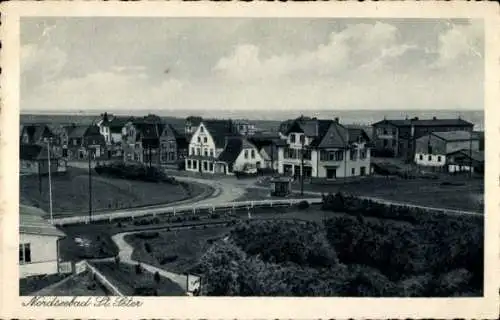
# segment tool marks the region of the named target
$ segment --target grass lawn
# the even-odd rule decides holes
[[[132,259],[145,262],[172,272],[181,273],[185,273],[189,271],[215,239],[220,238],[232,228],[228,227],[224,228],[218,227],[209,227],[205,229],[191,230],[178,230],[158,232],[158,236],[150,239],[143,239],[135,234],[129,235],[124,239],[135,248]]]
[[[28,295],[32,293],[36,292],[46,287],[56,283],[68,277],[68,275],[56,274],[48,275],[32,276],[19,279],[19,294],[22,296]]]
[[[329,184],[305,184],[305,190],[325,193],[335,193],[339,191],[355,195],[376,197],[392,201],[403,202],[420,205],[451,209],[478,211],[482,211],[481,200],[484,194],[484,181],[481,179],[473,179],[458,176],[454,177],[450,176],[445,180],[440,179],[436,180],[422,179],[406,180],[399,178],[369,177],[343,184],[340,182]],[[297,190],[300,186],[296,183],[293,188]]]
[[[126,296],[144,296],[148,295],[167,296],[185,296],[185,292],[180,286],[169,279],[161,277],[157,283],[154,279],[154,275],[144,270],[139,274],[137,274],[135,266],[123,263],[117,264],[113,262],[100,262],[93,264],[102,274]],[[143,290],[150,291],[146,294]]]
[[[40,293],[46,296],[108,296],[109,294],[108,290],[92,277],[91,273],[87,271],[82,273],[74,276],[69,279],[49,290]]]
[[[208,187],[197,184],[182,184],[174,185],[170,184],[138,181],[132,181],[101,176],[94,172],[92,176],[92,205],[94,211],[102,211],[161,204],[184,200],[207,192]],[[69,168],[66,174],[52,176],[53,210],[55,216],[87,214],[89,197],[88,198],[89,184],[87,171],[76,168]],[[38,176],[20,176],[20,203],[39,207],[47,211],[49,210],[48,177],[42,177],[42,192],[40,193]]]

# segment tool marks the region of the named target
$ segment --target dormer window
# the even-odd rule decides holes
[[[202,126],[200,126],[200,132],[204,133],[202,132],[204,132],[204,127]]]

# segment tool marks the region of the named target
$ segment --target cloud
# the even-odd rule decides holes
[[[61,28],[51,33],[51,47],[38,43],[25,43],[22,48],[22,109],[49,109],[64,108],[68,110],[91,109],[141,109],[155,108],[264,110],[269,109],[338,109],[479,108],[483,106],[483,26],[479,23],[446,24],[442,22],[432,24],[416,23],[409,27],[402,23],[372,22],[342,25],[330,22],[321,25],[322,34],[316,33],[313,40],[302,34],[290,32],[283,38],[274,35],[270,24],[247,22],[232,33],[226,30],[225,37],[213,36],[199,24],[187,34],[173,28],[169,28],[172,40],[157,41],[160,33],[141,24],[130,39],[126,38],[128,28],[117,26],[117,30],[122,30],[120,42],[133,43],[133,54],[124,47],[110,43],[116,36],[95,34],[95,41],[90,45],[89,39],[65,41],[65,37],[58,39],[54,38]],[[281,21],[282,26],[296,31],[295,25]],[[252,29],[252,37],[246,36],[245,28]],[[164,74],[165,67],[172,67],[172,72]],[[146,30],[157,34],[149,38]],[[251,26],[260,26],[257,33]]]
[[[238,81],[268,79],[274,79],[280,77],[306,73],[320,75],[331,75],[362,66],[380,67],[403,54],[409,49],[416,46],[397,42],[398,30],[394,26],[384,23],[378,22],[374,24],[362,24],[350,25],[341,31],[331,33],[327,43],[321,44],[313,50],[292,54],[285,53],[268,57],[263,57],[258,46],[251,44],[238,45],[229,56],[222,57],[213,68],[216,74]]]

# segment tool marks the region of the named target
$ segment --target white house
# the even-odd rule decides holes
[[[54,226],[45,221],[42,216],[48,214],[43,211],[36,208],[20,205],[19,243],[19,264],[20,278],[36,275],[53,274],[58,273],[60,261],[59,256],[59,240],[66,235]]]
[[[416,139],[415,156],[414,160],[417,165],[422,166],[446,170],[450,154],[453,154],[460,150],[469,149],[473,151],[479,151],[479,137],[467,131],[450,131],[446,132],[434,132]]]
[[[249,168],[259,166],[263,164],[263,160],[256,147],[238,134],[230,120],[207,120],[201,122],[198,127],[194,132],[190,140],[185,167],[187,171],[212,173],[229,174]]]
[[[286,130],[281,133],[287,144],[278,148],[278,170],[280,174],[296,176],[302,176],[313,179],[334,179],[348,177],[369,175],[371,173],[370,150],[369,138],[364,130],[344,127],[336,120],[322,120],[306,118],[298,118],[290,124]]]

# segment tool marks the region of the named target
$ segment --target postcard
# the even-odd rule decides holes
[[[499,16],[491,4],[458,2],[412,3],[364,3],[72,2],[23,2],[2,3],[1,107],[1,207],[1,318],[167,318],[171,319],[344,318],[497,318],[499,313],[499,124]]]

